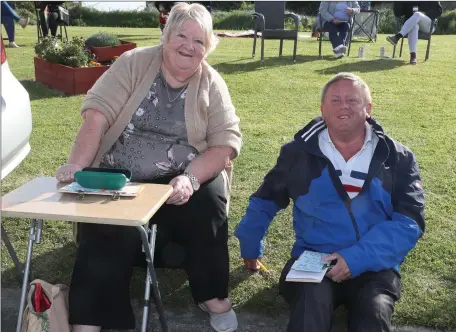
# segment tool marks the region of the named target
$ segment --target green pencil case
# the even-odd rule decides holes
[[[93,189],[118,190],[122,188],[130,181],[132,174],[130,170],[126,169],[98,168],[91,167],[87,167],[82,170],[75,173],[74,176],[77,183],[83,187]]]

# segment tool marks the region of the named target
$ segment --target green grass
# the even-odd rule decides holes
[[[456,251],[456,150],[454,142],[456,135],[456,118],[454,114],[456,101],[456,38],[452,36],[434,36],[430,60],[424,64],[425,42],[419,41],[417,66],[407,65],[407,55],[401,59],[381,59],[377,58],[380,46],[386,46],[386,54],[391,55],[392,49],[385,41],[385,35],[380,35],[378,44],[369,44],[367,58],[363,60],[354,57],[361,43],[353,43],[352,57],[339,60],[333,59],[329,42],[323,44],[324,58],[318,61],[317,54],[318,46],[315,40],[301,39],[298,46],[297,64],[293,66],[291,58],[292,42],[285,42],[284,57],[278,58],[278,41],[265,41],[265,65],[260,66],[258,57],[251,59],[252,39],[222,39],[216,51],[209,56],[209,61],[221,74],[227,82],[234,104],[240,117],[244,143],[240,157],[236,161],[230,216],[231,233],[244,213],[250,194],[257,189],[264,175],[275,163],[280,147],[311,119],[319,114],[320,89],[329,78],[339,71],[349,71],[360,75],[371,87],[373,98],[373,113],[391,136],[414,150],[420,164],[426,196],[426,234],[402,265],[403,293],[394,316],[395,324],[412,324],[456,328],[456,279],[454,275]],[[35,28],[31,26],[24,30],[17,29],[17,43],[23,47],[16,49],[7,49],[9,64],[17,78],[25,85],[32,99],[33,119],[32,150],[25,162],[2,182],[2,195],[38,176],[53,176],[56,168],[65,162],[74,137],[81,122],[79,111],[84,96],[67,97],[34,82],[33,47],[36,39]],[[286,312],[286,307],[277,292],[278,275],[289,254],[294,237],[289,209],[280,214],[272,224],[266,239],[264,263],[273,272],[271,277],[249,273],[242,268],[237,240],[230,236],[231,274],[231,298],[240,310],[273,314]],[[32,275],[52,282],[69,282],[75,254],[70,225],[64,222],[49,222],[45,224],[43,241],[35,248]],[[182,271],[167,270],[158,272],[166,306],[184,307],[192,303]],[[159,44],[159,29],[129,29],[106,28],[102,30],[116,33],[143,46]],[[4,218],[5,225],[21,258],[25,256],[25,243],[28,233],[28,223],[24,220]],[[2,254],[2,286],[17,285],[12,264],[7,254]],[[101,29],[69,27],[70,36],[78,35],[87,37]],[[145,271],[139,270],[135,273],[134,294],[139,298],[142,293],[142,277]]]

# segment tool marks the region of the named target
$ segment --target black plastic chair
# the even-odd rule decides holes
[[[279,56],[282,56],[283,40],[294,40],[293,62],[296,63],[296,56],[299,25],[300,21],[298,16],[292,13],[285,13],[285,1],[255,1],[255,11],[252,15],[255,21],[254,35],[253,50],[252,57],[255,57],[257,35],[258,31],[262,33],[261,38],[261,65],[264,61],[264,39],[271,39],[280,40]],[[286,18],[292,18],[295,24],[295,30],[285,29],[284,22]]]
[[[425,61],[427,61],[429,57],[432,33],[434,32],[437,25],[438,20],[434,19],[431,24],[429,32],[419,31],[418,34],[418,39],[421,40],[427,40],[427,46],[425,58]],[[399,32],[405,21],[405,19],[398,17],[396,17],[396,33],[400,33]],[[408,38],[408,35],[402,37],[400,46],[399,57],[403,56],[402,55],[402,52],[404,40],[406,38]],[[395,58],[396,49],[397,45],[393,47],[393,58]]]
[[[353,16],[350,17],[350,22],[348,22],[349,26],[349,29],[346,44],[348,48],[347,56],[351,55],[350,54],[351,45],[353,32]],[[322,50],[322,42],[323,36],[325,32],[328,32],[320,23],[317,28],[316,31],[319,35],[318,40],[319,38],[319,59],[323,58],[322,57],[321,48]],[[323,22],[323,20],[321,16],[321,14],[319,14],[319,22]]]

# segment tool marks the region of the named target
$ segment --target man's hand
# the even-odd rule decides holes
[[[335,282],[339,283],[344,281],[350,278],[351,274],[349,269],[344,258],[339,254],[338,253],[334,253],[330,255],[323,258],[323,260],[328,261],[337,260],[337,264],[333,266],[331,270],[326,273],[327,277],[332,279]]]
[[[337,25],[341,23],[341,21],[337,19],[333,18],[332,20],[332,24],[333,23]]]
[[[185,204],[189,200],[193,193],[193,188],[190,180],[187,176],[183,175],[179,175],[172,179],[169,183],[173,188],[173,191],[166,203],[169,204],[180,205]]]
[[[252,271],[258,271],[260,268],[260,264],[259,266],[258,261],[261,261],[261,258],[255,259],[248,259],[244,258],[244,263],[246,268]]]
[[[345,13],[349,15],[351,15],[353,13],[353,9],[349,7],[348,6],[345,10]]]

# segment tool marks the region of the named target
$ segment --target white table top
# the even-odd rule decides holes
[[[38,177],[2,197],[1,208],[2,217],[10,217],[51,220],[80,222],[132,226],[138,226],[146,224],[155,213],[166,201],[172,192],[172,187],[168,185],[152,184],[141,184],[145,188],[135,197],[122,197],[118,200],[114,200],[109,196],[85,195],[83,199],[78,199],[78,194],[61,193],[57,190],[66,184],[59,183],[54,177]]]

